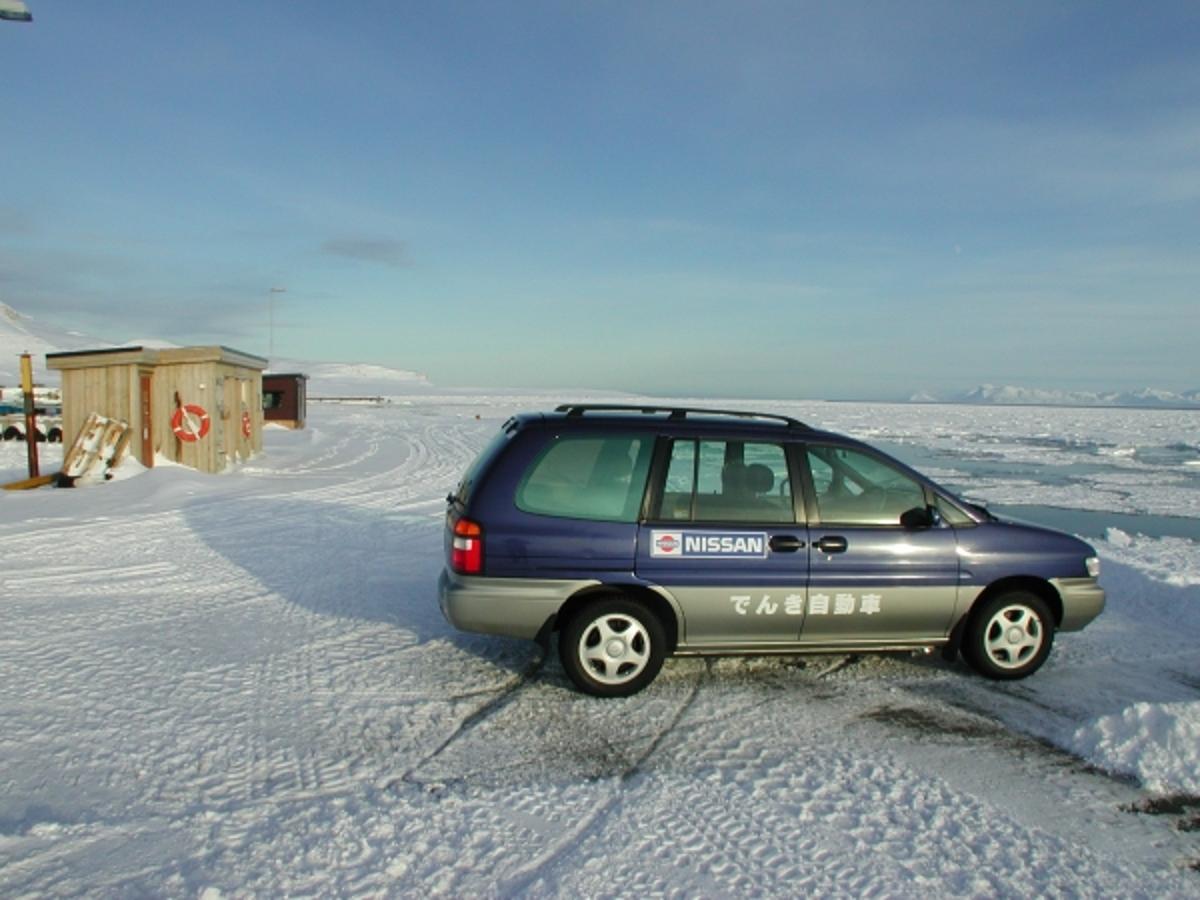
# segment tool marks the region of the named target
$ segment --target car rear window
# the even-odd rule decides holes
[[[645,487],[654,439],[636,435],[607,435],[603,437],[560,436],[551,441],[532,464],[517,490],[516,504],[521,510],[537,514],[573,518],[628,522],[637,520]]]
[[[480,476],[499,455],[516,430],[511,427],[511,419],[479,454],[461,479],[454,493],[454,497],[459,503],[466,504],[475,484]]]

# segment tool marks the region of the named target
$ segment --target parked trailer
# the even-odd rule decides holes
[[[63,438],[62,420],[60,415],[43,415],[39,413],[36,419],[36,440],[40,442],[61,443]],[[6,441],[15,440],[24,441],[26,425],[24,414],[9,414],[0,415],[0,438]]]
[[[35,420],[38,441],[62,442],[63,436],[61,394],[60,389],[35,386],[33,391]],[[24,391],[9,387],[0,387],[0,439],[25,441]]]

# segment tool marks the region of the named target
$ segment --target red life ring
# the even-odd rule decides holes
[[[241,420],[243,437],[250,438],[252,434],[252,422],[250,413],[244,409]]]
[[[172,430],[179,440],[187,442],[194,442],[206,436],[210,428],[210,419],[206,410],[201,406],[194,404],[187,404],[176,409],[171,420]]]

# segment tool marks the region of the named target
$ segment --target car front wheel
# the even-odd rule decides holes
[[[653,681],[661,668],[665,655],[665,634],[662,624],[655,614],[639,604],[620,596],[610,596],[590,602],[579,610],[560,631],[559,654],[565,671],[578,688],[589,694],[608,697],[629,696],[639,691]]]
[[[1010,680],[1026,677],[1040,668],[1048,656],[1053,642],[1054,620],[1045,601],[1036,595],[1025,591],[1013,591],[1000,594],[988,600],[972,615],[963,649],[967,661],[980,673],[993,679]]]

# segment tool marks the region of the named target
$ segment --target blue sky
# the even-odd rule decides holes
[[[257,2],[222,4],[27,0],[34,23],[0,23],[4,179],[0,199],[0,300],[38,319],[117,341],[151,337],[268,352],[268,291],[276,286],[276,354],[309,359],[365,361],[424,371],[438,384],[618,388],[644,392],[758,397],[901,398],[920,390],[945,394],[985,382],[1072,389],[1200,388],[1200,3],[535,3]]]

